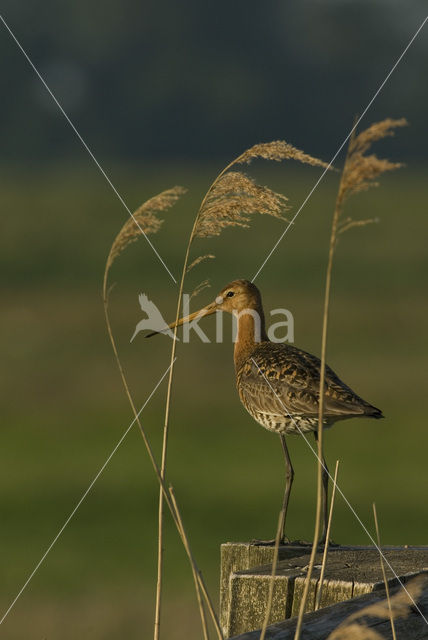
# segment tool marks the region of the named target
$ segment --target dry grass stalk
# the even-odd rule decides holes
[[[192,562],[192,567],[199,586],[200,591],[203,595],[205,599],[213,621],[219,640],[224,640],[224,638],[218,618],[201,573],[193,559],[193,555],[190,548],[179,510],[178,509],[173,488],[171,485],[169,489],[172,502],[176,512],[180,529],[187,553]]]
[[[269,587],[268,599],[264,621],[259,640],[265,640],[265,636],[271,613],[273,600],[273,593],[278,559],[279,547],[285,514],[284,510],[281,510],[279,516],[277,530],[275,540],[274,554],[273,556],[271,577]]]
[[[187,273],[189,272],[196,266],[202,262],[208,259],[215,259],[215,255],[211,254],[206,254],[204,255],[198,256],[187,268]]]
[[[388,581],[387,580],[383,557],[381,550],[380,536],[378,523],[377,514],[375,503],[373,503],[373,509],[374,517],[377,539],[377,544],[379,551],[379,555],[381,567],[386,594],[386,598],[388,603],[389,614],[393,639],[393,640],[397,640],[396,635],[394,620],[392,612],[392,607],[390,597]]]
[[[105,317],[109,336],[124,388],[138,425],[151,463],[160,484],[160,489],[167,503],[191,564],[193,573],[200,576],[200,572],[195,562],[183,527],[180,513],[176,501],[172,501],[166,488],[163,476],[160,469],[155,460],[154,454],[134,403],[120,359],[111,326],[108,310],[108,292],[107,288],[108,274],[111,266],[118,255],[132,242],[137,239],[140,233],[155,233],[160,227],[163,222],[157,219],[156,214],[171,207],[185,190],[179,186],[165,191],[146,202],[134,213],[135,223],[132,218],[124,225],[112,245],[106,264],[103,283],[103,296]],[[206,617],[202,602],[200,589],[198,587],[197,592],[198,603],[204,634],[206,627]],[[155,627],[154,636],[159,636],[159,620],[160,602],[157,597]]]
[[[107,299],[104,306],[108,331],[117,363],[127,396],[131,406],[153,468],[158,480],[162,492],[168,506],[184,547],[188,556],[194,575],[201,575],[199,570],[195,562],[187,539],[185,534],[179,509],[175,499],[172,501],[166,486],[159,467],[156,462],[152,448],[146,432],[143,426],[131,395],[129,388],[117,350],[108,315]],[[202,606],[199,589],[197,592],[198,605],[203,628],[206,626],[205,612]],[[159,632],[159,625],[155,626]],[[215,624],[216,620],[213,618]]]
[[[201,613],[201,620],[204,640],[209,640],[209,636],[206,615],[202,599],[202,595],[197,573],[192,562],[191,564],[192,572],[197,596],[198,606]],[[180,517],[178,522],[179,532],[185,546],[187,554],[191,556],[191,551],[188,545],[187,537],[184,528],[182,521]],[[174,491],[171,485],[169,489],[170,496],[176,510],[178,512]]]
[[[117,356],[118,364],[128,397],[129,401],[131,405],[145,445],[151,464],[156,475],[165,499],[189,559],[194,575],[201,576],[197,581],[202,580],[201,573],[195,561],[183,526],[182,519],[176,500],[171,500],[170,494],[162,477],[160,469],[155,459],[154,453],[146,432],[141,422],[139,414],[136,409],[126,381],[120,361]],[[197,592],[199,608],[202,624],[206,624],[205,613],[201,601],[199,592]],[[110,323],[108,322],[109,332],[112,342],[113,349],[116,355],[117,350],[113,335],[111,331]],[[218,622],[214,611],[212,614],[214,623]],[[209,600],[209,605],[211,605],[208,594],[203,593],[205,598]]]
[[[132,215],[125,223],[113,243],[107,260],[106,269],[107,274],[114,261],[123,250],[131,243],[137,240],[142,233],[146,235],[158,232],[163,222],[158,218],[158,214],[172,207],[176,202],[186,191],[183,187],[177,186],[176,187],[166,190],[144,202]]]
[[[427,584],[427,575],[423,574],[415,577],[407,583],[405,588],[401,588],[396,594],[387,599],[376,602],[361,609],[351,615],[329,635],[327,640],[383,640],[384,636],[367,626],[362,619],[369,617],[383,619],[387,619],[391,616],[394,620],[400,618],[407,618],[413,611],[413,602],[418,599]]]
[[[350,218],[348,218],[340,223],[339,223],[337,231],[338,235],[354,227],[360,227],[365,226],[369,224],[376,224],[379,222],[379,218],[375,218],[362,220],[353,220]]]
[[[332,270],[334,253],[337,241],[340,218],[343,212],[345,201],[352,195],[375,185],[373,180],[383,172],[398,168],[400,164],[378,159],[375,155],[365,155],[374,141],[392,135],[395,127],[403,126],[407,123],[404,119],[398,120],[387,119],[379,123],[375,123],[359,134],[351,137],[348,147],[347,154],[340,182],[333,216],[330,240],[328,262],[326,274],[321,349],[320,382],[318,422],[318,455],[317,478],[317,498],[314,535],[313,544],[295,632],[294,640],[299,640],[302,628],[302,623],[312,575],[320,532],[322,493],[323,428],[326,354]]]
[[[198,295],[204,290],[207,288],[211,287],[209,280],[204,280],[197,285],[193,291],[190,297],[190,299],[197,296]]]
[[[315,607],[315,611],[319,609],[322,595],[322,591],[324,578],[327,559],[331,528],[332,520],[335,498],[337,483],[338,470],[339,464],[339,459],[336,462],[330,506],[327,530],[325,543],[324,548],[321,568],[317,591],[316,596]]]

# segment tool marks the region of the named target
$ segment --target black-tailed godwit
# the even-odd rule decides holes
[[[279,435],[284,453],[286,470],[283,504],[283,520],[282,543],[286,542],[285,521],[294,474],[286,442],[286,435],[312,432],[317,439],[320,372],[320,359],[290,344],[270,342],[266,333],[264,314],[260,292],[254,284],[246,280],[240,279],[232,282],[222,289],[215,301],[198,311],[180,319],[177,326],[214,313],[219,310],[232,313],[237,317],[238,331],[234,349],[234,358],[237,388],[242,404],[254,419],[265,428]],[[382,412],[361,398],[337,376],[331,368],[326,366],[325,377],[324,426],[331,427],[336,421],[357,417],[383,418]],[[327,524],[328,474],[327,467],[323,459],[323,504],[324,526],[321,541],[325,541]],[[175,322],[168,326],[174,328]]]

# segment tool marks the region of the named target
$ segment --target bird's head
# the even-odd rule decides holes
[[[167,326],[171,329],[189,322],[195,319],[210,315],[218,311],[224,311],[237,314],[246,309],[252,309],[257,310],[261,309],[261,296],[257,287],[248,280],[240,279],[231,282],[221,290],[213,302],[193,313],[187,316],[180,318],[177,323],[173,322]],[[153,332],[145,337],[152,337],[157,332]]]
[[[259,290],[254,284],[247,280],[239,279],[230,283],[223,288],[215,299],[215,303],[218,309],[232,313],[236,312],[238,313],[245,309],[258,309],[261,305],[261,296]]]

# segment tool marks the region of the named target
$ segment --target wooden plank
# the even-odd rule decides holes
[[[261,566],[266,566],[273,561],[274,546],[270,545],[264,545],[252,543],[223,543],[221,547],[220,603],[220,621],[225,637],[235,632],[232,627],[230,618],[231,600],[230,582],[232,577],[235,573]],[[279,553],[279,560],[284,560],[288,558],[293,558],[307,553],[307,548],[300,546],[288,545],[280,546]],[[234,601],[239,602],[236,595]],[[253,607],[249,602],[248,606]]]
[[[368,606],[385,599],[385,590],[378,590],[350,600],[326,607],[315,612],[305,614],[301,640],[327,640],[332,632],[338,628],[347,618]],[[427,582],[421,594],[417,599],[417,604],[424,618],[414,607],[410,608],[406,616],[394,619],[397,636],[400,640],[428,640],[428,625],[426,621],[428,617],[428,585]],[[273,624],[267,629],[266,640],[293,640],[296,626],[296,617]],[[376,631],[381,637],[389,640],[392,636],[389,618],[365,617],[361,619],[367,627]],[[260,630],[256,630],[232,637],[235,640],[259,640]],[[354,636],[344,630],[343,634],[335,633],[334,640],[348,640]],[[391,589],[391,597],[399,591],[401,587],[397,586]]]
[[[250,576],[240,576],[232,574],[230,586],[230,602],[231,608],[225,635],[229,638],[231,634],[241,633],[248,629],[259,628],[263,626],[269,594],[270,577],[266,576],[259,580],[255,580]],[[285,608],[289,596],[288,581],[283,577],[275,578],[269,624],[283,620],[286,616]]]
[[[292,607],[291,616],[297,616],[299,612],[306,579],[306,575],[302,575],[295,578],[294,583],[294,588],[293,603]],[[318,579],[316,576],[315,580],[313,577],[311,580],[306,603],[305,612],[314,611],[316,593],[317,589]]]
[[[248,544],[233,545],[229,544],[222,547],[221,622],[225,636],[251,631],[261,626],[263,622],[271,570],[271,564],[255,565],[258,561],[270,562],[273,555],[273,547],[259,546]],[[321,603],[323,607],[364,594],[383,587],[382,576],[378,551],[372,547],[334,547],[329,552]],[[271,620],[298,615],[311,550],[307,547],[299,547],[283,546],[280,550],[275,582],[275,600]],[[384,554],[399,576],[405,576],[428,566],[428,547],[408,548],[384,548]],[[322,554],[317,553],[314,571],[305,611],[313,611],[318,584]],[[391,586],[395,582],[392,571],[388,568],[387,573]]]
[[[320,607],[326,607],[349,599],[353,597],[353,583],[349,581],[330,579],[328,579],[323,582],[322,593],[320,603]],[[366,585],[369,590],[371,585]],[[318,592],[319,585],[317,589]]]

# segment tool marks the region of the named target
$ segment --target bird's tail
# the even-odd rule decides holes
[[[364,415],[376,419],[380,419],[385,417],[380,409],[377,408],[371,405],[367,405],[366,409],[365,407]]]

